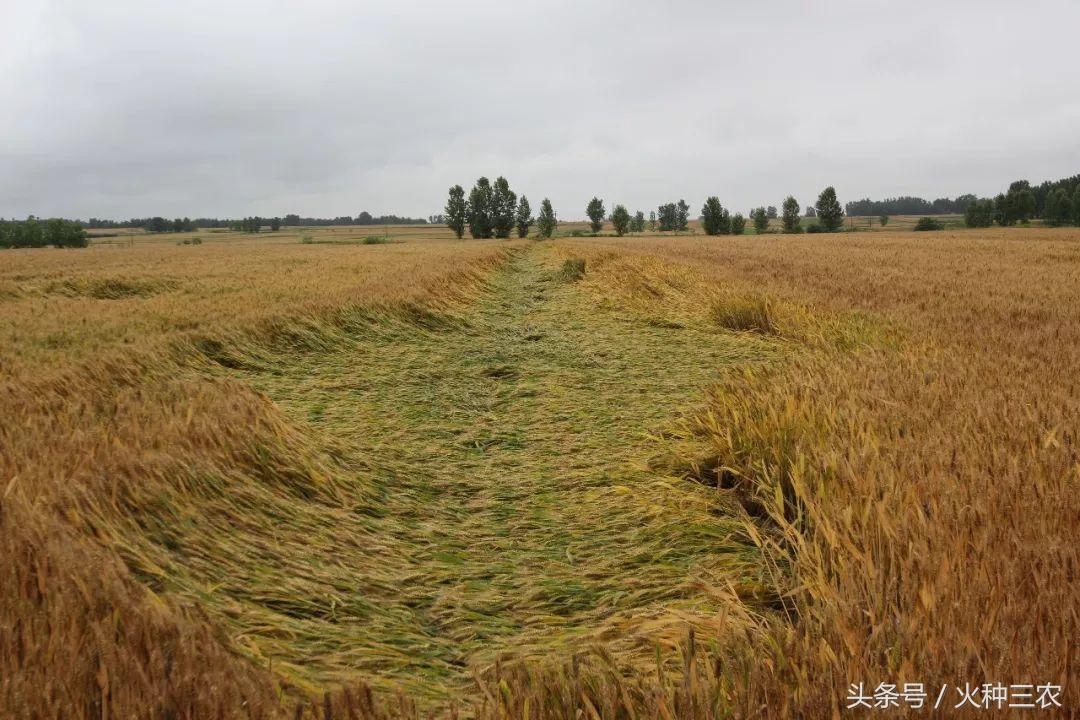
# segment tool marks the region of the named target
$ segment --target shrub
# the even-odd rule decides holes
[[[944,224],[941,222],[931,217],[921,217],[914,227],[914,231],[939,231],[944,229]]]

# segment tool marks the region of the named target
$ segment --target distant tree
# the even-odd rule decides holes
[[[160,233],[167,232],[171,226],[167,220],[160,216],[156,216],[146,221],[145,229],[149,232]]]
[[[818,215],[814,206],[807,206],[805,212],[805,218],[814,218]]]
[[[731,230],[729,210],[724,209],[717,196],[710,196],[705,202],[701,211],[701,215],[702,227],[706,235],[712,236],[724,234],[729,234]]]
[[[658,207],[657,214],[657,226],[659,231],[674,231],[677,226],[677,206],[673,203],[667,203]]]
[[[782,205],[782,214],[781,221],[784,233],[796,233],[800,231],[799,202],[792,196],[788,196],[784,201]]]
[[[1011,183],[1007,193],[998,195],[995,200],[998,223],[1004,226],[1010,226],[1020,222],[1028,222],[1035,212],[1036,205],[1035,198],[1028,181],[1021,180]]]
[[[1072,198],[1072,220],[1074,224],[1080,226],[1080,184],[1078,184]]]
[[[755,231],[756,234],[761,234],[767,231],[769,220],[767,212],[764,207],[758,207],[751,212],[751,216]]]
[[[245,218],[241,223],[242,230],[245,232],[255,234],[260,232],[262,224],[262,218],[255,216]]]
[[[614,206],[611,215],[611,219],[616,235],[621,237],[630,229],[631,217],[625,206],[618,204]]]
[[[630,228],[631,232],[638,232],[636,233],[644,232],[646,223],[645,216],[643,211],[638,210],[632,218]]]
[[[34,248],[43,247],[46,245],[44,229],[36,217],[30,215],[23,225],[23,246]]]
[[[516,194],[511,190],[507,180],[501,176],[495,180],[492,192],[492,219],[494,236],[498,238],[509,238],[515,226]]]
[[[605,210],[602,200],[595,196],[588,204],[585,212],[590,220],[590,225],[592,233],[599,233],[602,227],[605,214]]]
[[[361,211],[352,223],[358,225],[369,225],[376,224],[375,219],[372,214],[366,211]]]
[[[172,226],[171,228],[172,232],[179,233],[184,231],[184,222],[182,218],[175,218],[172,222]]]
[[[485,238],[491,238],[493,234],[493,221],[492,217],[493,193],[489,180],[485,177],[480,177],[470,192],[467,207],[467,214],[470,233],[474,239]]]
[[[684,232],[688,230],[689,222],[689,205],[681,198],[676,206],[676,232]]]
[[[291,227],[300,225],[300,218],[298,214],[287,214],[284,219],[284,224]]]
[[[952,209],[953,211],[961,214],[965,213],[968,207],[978,201],[977,195],[972,194],[966,194],[958,196],[954,201]]]
[[[523,238],[527,237],[530,228],[534,221],[531,212],[531,208],[526,196],[522,195],[518,203],[515,215],[515,224],[517,229],[518,237]]]
[[[540,213],[537,220],[538,233],[540,237],[549,238],[553,235],[557,226],[557,220],[555,212],[549,199],[545,198],[542,202]]]
[[[836,232],[842,227],[843,219],[843,209],[838,200],[834,188],[830,186],[824,189],[820,195],[815,206],[821,228],[827,232]]]
[[[1044,211],[1044,221],[1047,226],[1059,226],[1067,224],[1072,220],[1073,211],[1071,198],[1065,188],[1059,187],[1050,191],[1046,197]]]
[[[736,213],[731,218],[731,234],[736,235],[740,235],[744,234],[746,225],[746,220],[741,213]]]
[[[882,227],[885,227],[889,222],[890,218],[888,214],[883,214],[879,216],[879,221]]]
[[[281,227],[281,218],[275,217],[270,220],[270,227],[273,232],[279,231]]]
[[[58,248],[71,247],[88,247],[88,240],[85,231],[78,223],[62,219],[50,219],[45,225],[41,237],[40,245],[53,245]]]
[[[454,185],[449,190],[449,197],[445,209],[446,224],[455,234],[458,239],[462,239],[467,220],[468,209],[464,194],[464,190],[461,185]]]
[[[967,205],[964,215],[965,219],[965,226],[973,228],[982,228],[989,227],[993,224],[995,216],[995,204],[993,200],[986,199],[982,200],[977,200],[973,203]]]
[[[650,211],[649,215],[648,226],[648,230],[651,232],[655,232],[657,228],[657,215],[656,211]]]
[[[777,208],[774,206],[768,206],[766,213],[768,219],[776,219],[778,216]]]

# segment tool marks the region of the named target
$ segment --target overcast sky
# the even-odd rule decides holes
[[[0,216],[130,217],[134,216],[355,215],[362,211],[426,216],[440,211],[449,185],[502,174],[534,203],[548,195],[561,218],[580,218],[591,195],[646,211],[684,196],[696,212],[708,194],[737,211],[780,202],[789,192],[808,205],[824,185],[834,184],[842,202],[865,196],[994,194],[1015,178],[1054,179],[1080,172],[1080,4],[1076,0],[804,2],[800,0],[676,1],[410,2],[406,0],[255,2],[227,0],[0,0]]]

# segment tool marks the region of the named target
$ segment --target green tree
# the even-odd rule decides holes
[[[614,206],[611,215],[611,219],[617,236],[623,236],[629,230],[631,217],[625,206],[618,204]]]
[[[657,216],[658,221],[657,224],[659,231],[674,231],[677,227],[677,215],[678,211],[675,203],[667,203],[658,207]]]
[[[731,218],[731,234],[736,235],[740,235],[744,234],[746,225],[746,220],[741,213],[736,213]]]
[[[1072,220],[1074,224],[1080,226],[1080,184],[1078,184],[1072,198]]]
[[[540,237],[550,238],[554,233],[557,226],[557,219],[551,203],[549,199],[545,198],[542,202],[540,213],[537,220],[538,232]]]
[[[763,207],[757,207],[751,213],[751,217],[756,234],[762,234],[767,231],[769,220],[766,209]]]
[[[705,202],[701,210],[702,224],[703,229],[706,235],[712,236],[730,233],[730,215],[728,210],[724,209],[717,196],[710,196]]]
[[[65,224],[64,220],[55,218],[46,221],[43,231],[43,243],[46,245],[53,245],[58,248],[64,246]]]
[[[454,185],[449,190],[449,195],[447,203],[445,207],[445,216],[446,224],[455,234],[458,239],[462,238],[466,226],[468,211],[464,190],[461,185]]]
[[[1011,224],[1008,215],[1008,205],[1005,193],[999,193],[993,200],[995,208],[994,219],[999,225],[1004,226]]]
[[[799,202],[792,196],[788,196],[784,201],[782,205],[782,212],[781,221],[784,233],[798,233],[801,229],[800,225]]]
[[[270,220],[270,226],[272,231],[275,232],[279,231],[282,225],[281,218],[275,217]]]
[[[993,224],[995,217],[995,204],[993,200],[987,199],[977,200],[967,205],[964,213],[965,225],[972,228],[984,228],[989,227]]]
[[[1049,226],[1061,226],[1069,223],[1072,218],[1072,201],[1066,189],[1061,186],[1049,192],[1045,200],[1044,217],[1045,224]]]
[[[631,232],[638,232],[636,233],[644,232],[646,223],[644,212],[639,210],[634,215],[631,222]]]
[[[880,223],[883,228],[889,223],[890,216],[886,214],[882,214],[879,218]]]
[[[527,237],[530,228],[534,221],[531,212],[531,208],[526,196],[522,195],[518,203],[515,215],[515,224],[517,229],[518,237],[523,238]]]
[[[494,236],[498,238],[509,238],[515,226],[516,194],[511,190],[507,180],[501,176],[495,180],[492,192],[492,219]]]
[[[689,224],[689,205],[682,199],[680,199],[676,206],[676,232],[684,232],[688,230]]]
[[[595,234],[600,232],[604,221],[605,211],[602,200],[595,196],[588,204],[585,212],[590,220],[591,231]]]
[[[160,233],[167,232],[170,226],[168,221],[159,216],[155,216],[155,217],[148,219],[144,228],[149,232]]]
[[[830,185],[822,191],[815,206],[817,217],[820,225],[826,232],[836,232],[841,228],[843,221],[843,209],[839,202],[834,188]]]
[[[58,248],[71,247],[88,247],[88,240],[85,230],[76,222],[60,219],[50,219],[45,225],[41,237],[41,245],[53,245]]]
[[[655,232],[657,228],[657,215],[656,211],[650,211],[649,215],[648,226],[648,230],[651,232]]]
[[[467,207],[467,218],[471,236],[475,239],[491,238],[493,234],[493,221],[492,217],[493,203],[493,191],[489,180],[485,177],[480,177],[470,192]]]
[[[774,206],[768,206],[766,213],[768,219],[776,219],[778,216],[777,208]]]
[[[999,223],[1005,226],[1014,225],[1018,222],[1028,222],[1035,212],[1035,198],[1028,181],[1021,180],[1011,183],[1008,192],[1004,195],[999,195],[995,200]]]

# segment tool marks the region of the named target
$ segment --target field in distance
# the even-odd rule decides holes
[[[32,698],[42,717],[297,717],[402,717],[459,713],[480,718],[667,717],[827,716],[844,706],[850,682],[982,683],[1021,678],[1063,686],[1061,703],[1075,708],[1080,447],[1080,229],[1016,228],[913,233],[903,218],[880,231],[826,235],[566,237],[587,224],[565,223],[554,240],[460,241],[441,225],[287,228],[255,235],[209,230],[174,235],[111,231],[85,251],[19,250],[0,255],[0,577],[0,669],[0,715],[19,717]]]
[[[258,236],[261,241],[296,242],[311,244],[374,244],[456,239],[452,231],[443,225],[414,225],[320,226],[305,227],[283,226],[279,231],[271,231],[267,225]],[[247,234],[223,228],[206,228],[184,233],[151,233],[139,228],[94,229],[88,232],[91,244],[97,246],[123,245],[148,242],[177,243],[235,241],[250,238]],[[845,217],[844,228],[859,231],[910,231],[921,216],[891,216],[887,226],[882,227],[878,217]],[[560,221],[557,236],[567,236],[592,234],[588,220]],[[963,217],[958,215],[934,215],[949,229],[963,228]],[[694,218],[689,224],[691,234],[702,234],[701,221]],[[674,234],[647,231],[643,233],[630,233],[629,237],[666,236]],[[780,231],[780,221],[772,218],[767,232],[775,233]],[[614,234],[614,227],[607,220],[600,234]],[[748,224],[745,232],[749,236],[755,234],[752,224]],[[816,221],[812,218],[801,218],[803,226]]]

